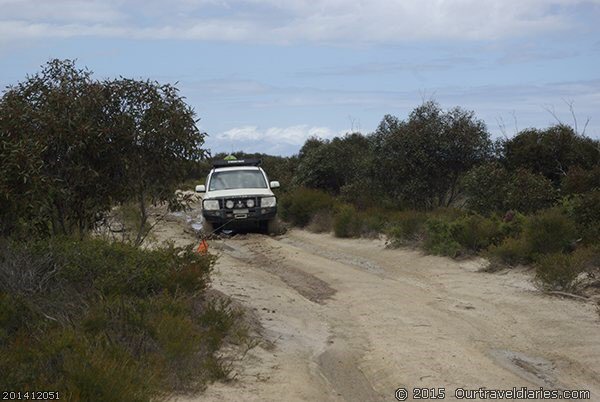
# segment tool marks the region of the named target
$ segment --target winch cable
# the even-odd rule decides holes
[[[204,235],[202,240],[206,240],[215,233],[219,230],[235,220],[237,219],[235,218],[233,218],[231,219],[222,225],[218,227],[209,233]]]
[[[207,241],[210,237],[212,239],[213,236],[216,232],[235,220],[237,218],[232,218],[226,222],[222,225],[214,229],[209,233],[205,233],[202,230],[202,234],[200,243],[197,249],[197,252],[205,256],[208,252],[208,245]]]

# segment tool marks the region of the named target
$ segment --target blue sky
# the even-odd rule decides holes
[[[98,78],[122,76],[178,83],[178,87],[198,114],[200,128],[208,133],[207,145],[213,152],[239,150],[287,155],[296,153],[306,138],[313,135],[328,138],[353,130],[372,132],[386,113],[403,118],[425,99],[435,99],[445,108],[458,106],[475,111],[486,123],[493,136],[509,135],[528,127],[544,128],[558,120],[573,124],[569,103],[574,107],[580,132],[589,118],[585,134],[600,139],[600,0],[287,0],[174,0],[168,1],[144,0],[0,0],[0,86],[4,87],[24,79],[51,58],[77,59],[80,66],[88,66]]]

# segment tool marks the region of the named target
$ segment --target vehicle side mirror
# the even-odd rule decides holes
[[[198,185],[195,187],[195,191],[198,193],[205,193],[206,191],[205,185]]]
[[[271,181],[270,184],[270,188],[275,189],[275,188],[279,188],[280,186],[280,185],[279,181]]]

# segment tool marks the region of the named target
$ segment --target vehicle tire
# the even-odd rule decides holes
[[[278,216],[266,221],[265,228],[266,230],[266,234],[271,235],[277,235],[281,233],[281,226]]]
[[[204,219],[202,225],[202,236],[205,237],[209,237],[212,233],[214,229],[214,225],[210,222],[208,220]]]

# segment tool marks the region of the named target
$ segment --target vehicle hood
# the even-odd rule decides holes
[[[234,189],[209,191],[207,191],[203,199],[238,197],[252,196],[265,197],[270,196],[274,196],[273,192],[267,188],[251,188],[247,189]]]

